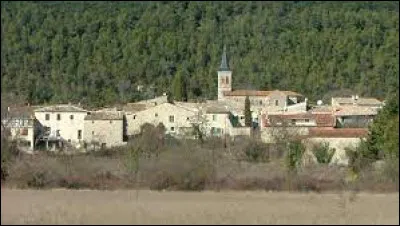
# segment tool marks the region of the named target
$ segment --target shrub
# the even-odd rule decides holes
[[[151,179],[150,184],[150,189],[153,190],[161,190],[168,189],[176,185],[177,182],[175,180],[171,174],[171,173],[164,171],[163,171],[156,173],[156,175]]]
[[[319,164],[329,164],[336,150],[329,147],[329,143],[320,143],[322,144],[318,144],[313,147],[312,151],[316,158]]]
[[[39,188],[44,188],[47,184],[46,178],[46,174],[43,172],[36,172],[34,173],[33,173],[31,178],[29,179],[28,179],[27,183],[28,187]]]
[[[68,176],[61,178],[58,185],[61,187],[71,189],[79,189],[86,188],[90,188],[93,186],[90,186],[89,180],[86,180],[80,177],[74,176]]]
[[[9,168],[11,164],[15,161],[16,156],[18,156],[19,152],[16,145],[16,142],[11,142],[3,136],[2,135],[1,146],[1,180],[4,181],[7,177],[9,174]]]
[[[287,146],[288,146],[288,149],[286,157],[286,164],[290,172],[291,171],[295,170],[300,166],[303,155],[305,151],[305,148],[303,144],[302,144],[300,140],[296,140],[294,141],[290,141]]]
[[[360,171],[366,167],[371,165],[371,164],[375,159],[368,154],[369,153],[367,145],[367,143],[363,141],[361,141],[357,147],[353,148],[348,147],[344,149],[348,158],[348,165],[351,171],[356,174],[360,173]]]
[[[255,142],[250,141],[245,147],[245,150],[244,150],[246,157],[247,160],[251,162],[265,162],[269,160],[269,153],[267,148],[266,145],[265,145],[260,142],[254,141]]]

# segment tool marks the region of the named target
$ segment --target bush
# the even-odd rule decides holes
[[[19,152],[16,145],[16,142],[11,141],[11,142],[3,136],[2,135],[1,146],[1,181],[5,180],[9,174],[9,168],[19,154]]]
[[[186,170],[182,172],[178,172],[174,173],[170,172],[162,171],[156,174],[156,176],[151,180],[150,185],[150,189],[155,190],[172,190],[195,191],[199,191],[204,190],[209,183],[212,179],[207,169],[203,169],[200,167],[195,167],[192,169]]]
[[[266,145],[260,142],[255,141],[253,142],[251,141],[247,143],[247,144],[244,151],[246,156],[246,159],[251,162],[265,162],[269,160],[269,152]]]
[[[318,162],[318,163],[323,164],[328,164],[330,163],[332,158],[335,153],[336,150],[329,147],[329,143],[320,143],[322,144],[318,144],[313,147],[312,151]]]
[[[345,151],[348,158],[348,164],[349,168],[353,173],[357,174],[361,172],[361,170],[372,165],[370,164],[375,161],[375,158],[371,157],[372,156],[367,153],[369,153],[367,143],[363,141],[361,141],[357,147],[353,148],[349,148],[349,147],[345,148]]]
[[[153,190],[161,190],[168,189],[174,187],[177,183],[171,174],[167,172],[163,171],[159,172],[151,179],[150,185],[150,189]]]
[[[89,188],[94,187],[90,185],[89,180],[86,180],[80,177],[74,176],[67,176],[60,179],[60,180],[58,184],[61,187],[69,189],[76,189]]]
[[[305,151],[305,147],[304,146],[299,139],[294,141],[290,141],[288,144],[288,151],[286,157],[286,164],[289,170],[291,171],[295,170],[300,166],[303,155]]]

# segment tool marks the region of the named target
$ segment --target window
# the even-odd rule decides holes
[[[261,101],[260,99],[259,104],[262,105],[262,100]]]
[[[109,124],[112,124],[112,120],[108,121],[111,123]]]
[[[57,120],[61,120],[61,115],[59,114],[57,114]]]
[[[225,79],[221,78],[220,83],[223,84],[224,84],[224,80]]]
[[[56,136],[60,136],[60,130],[56,130]]]
[[[92,135],[94,135],[94,131],[92,131]]]
[[[295,125],[296,121],[295,119],[292,119],[291,122],[292,125]]]
[[[50,120],[50,115],[48,114],[45,115],[45,120]]]
[[[217,119],[217,115],[213,115],[213,121],[216,121]]]
[[[78,138],[79,140],[82,139],[82,130],[78,130]]]
[[[309,121],[309,119],[304,119],[306,120],[304,121],[308,123]]]
[[[190,120],[188,116],[187,119],[188,122]]]
[[[68,139],[68,142],[71,143],[71,139]]]
[[[171,127],[170,130],[173,131],[174,131],[174,127]]]
[[[94,120],[92,120],[92,124],[94,124]]]
[[[87,112],[87,115],[91,115],[91,112]]]
[[[169,117],[169,122],[173,123],[174,121],[174,116],[172,115],[170,116]]]
[[[21,128],[20,131],[20,135],[24,136],[27,135],[28,135],[28,129],[26,128]]]
[[[136,119],[136,115],[133,115],[133,119]]]
[[[106,143],[102,143],[101,146],[101,148],[106,148]]]
[[[278,106],[279,105],[279,101],[277,100],[275,100],[275,106]]]
[[[74,115],[70,115],[70,119],[73,120],[74,119]]]
[[[155,113],[155,117],[158,117],[158,113]]]
[[[226,77],[226,84],[229,84],[229,77]]]

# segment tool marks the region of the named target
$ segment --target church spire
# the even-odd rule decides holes
[[[222,59],[221,64],[219,70],[220,71],[230,71],[229,69],[226,53],[226,47],[224,44]]]

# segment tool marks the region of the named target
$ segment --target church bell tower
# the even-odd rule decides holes
[[[222,58],[220,67],[218,71],[218,100],[220,100],[224,99],[224,92],[228,91],[232,91],[232,72],[229,68],[228,63],[226,52],[226,46],[224,46]]]

